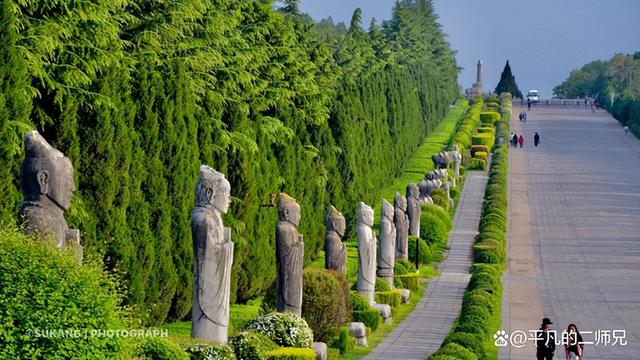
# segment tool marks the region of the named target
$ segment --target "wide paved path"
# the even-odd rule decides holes
[[[597,344],[585,346],[585,359],[640,359],[640,143],[630,135],[625,137],[621,126],[605,112],[572,106],[534,107],[528,113],[527,124],[520,123],[516,117],[521,108],[515,106],[511,130],[525,135],[525,148],[510,150],[508,265],[504,280],[502,328],[507,331],[537,329],[543,316],[550,317],[554,323],[553,328],[561,332],[570,323],[576,323],[586,341],[596,341],[597,332],[602,343],[608,335],[613,342],[613,330],[624,331],[626,345]],[[500,359],[535,359],[535,349],[530,345],[523,349],[511,347],[501,349]],[[533,135],[536,130],[542,137],[541,147],[533,147]],[[564,359],[564,350],[556,352],[556,359]]]
[[[449,237],[449,249],[447,257],[438,267],[440,275],[431,280],[425,293],[412,313],[364,359],[423,360],[437,350],[450,330],[453,322],[457,317],[460,311],[462,298],[470,277],[469,272],[472,261],[471,257],[473,239],[477,232],[484,193],[488,177],[486,173],[478,171],[473,171],[468,174],[453,221],[453,228]]]

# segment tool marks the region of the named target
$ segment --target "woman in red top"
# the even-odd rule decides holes
[[[524,143],[524,139],[523,135],[520,135],[518,139],[518,142],[520,146],[520,148],[523,148]]]

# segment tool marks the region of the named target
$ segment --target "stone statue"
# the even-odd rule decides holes
[[[444,168],[446,169],[452,161],[452,160],[448,152],[443,151],[432,155],[432,160],[437,170],[438,169]]]
[[[396,238],[397,235],[394,223],[394,208],[387,200],[383,199],[381,209],[380,232],[380,247],[377,271],[377,275],[382,278],[390,284],[393,289],[394,286],[393,274],[395,262]]]
[[[192,310],[192,337],[213,341],[219,343],[226,343],[228,338],[229,310],[230,282],[234,245],[231,239],[231,230],[223,225],[222,216],[228,211],[230,200],[230,185],[222,173],[217,172],[208,166],[202,165],[199,171],[199,178],[195,187],[195,195],[196,203],[191,215],[191,223],[194,254],[194,280]]]
[[[451,187],[450,183],[446,182],[447,183],[443,183],[442,188],[446,191],[448,202],[450,206],[450,207],[454,207],[455,204],[453,199],[451,198],[450,193],[450,187]]]
[[[418,182],[419,194],[419,199],[421,204],[433,204],[433,200],[430,196],[431,191],[432,191],[429,187],[429,185],[431,181],[423,179],[419,184]]]
[[[332,206],[331,206],[326,217],[325,223],[327,231],[324,248],[325,254],[325,269],[334,270],[346,274],[346,246],[342,239],[345,234],[346,228],[346,222],[344,216]]]
[[[42,239],[50,239],[54,241],[57,248],[61,249],[67,247],[72,247],[79,262],[82,260],[82,247],[80,243],[80,232],[76,229],[70,229],[64,217],[64,212],[70,209],[72,197],[75,190],[74,171],[71,161],[55,148],[51,147],[45,139],[36,131],[30,131],[25,136],[25,159],[23,163],[21,180],[24,199],[20,206],[18,214],[18,222],[26,234],[33,235]]]
[[[297,315],[301,315],[302,298],[304,247],[303,235],[299,233],[297,229],[300,221],[301,215],[300,207],[296,200],[284,193],[281,193],[278,200],[278,212],[279,218],[276,230],[276,267],[277,271],[276,288],[277,300],[276,304],[278,312],[289,312]]]
[[[359,293],[369,299],[370,304],[374,304],[374,296],[376,276],[376,237],[372,227],[374,223],[374,213],[373,209],[364,203],[360,202],[358,214],[358,225],[357,229],[358,245],[358,270],[357,289]]]
[[[430,171],[425,174],[425,179],[428,180],[446,180],[448,176],[448,173],[446,169],[436,169],[431,171]]]
[[[408,260],[408,240],[409,220],[407,214],[407,199],[398,192],[397,192],[394,199],[394,222],[396,229],[396,249],[395,258],[401,260]]]
[[[409,184],[406,189],[407,207],[407,213],[409,220],[409,234],[415,236],[420,236],[420,221],[421,205],[419,199],[419,190],[416,184]]]
[[[455,144],[454,146],[453,144],[453,149],[452,154],[453,152],[454,171],[454,175],[456,176],[460,176],[460,166],[462,159],[462,157],[457,144]]]

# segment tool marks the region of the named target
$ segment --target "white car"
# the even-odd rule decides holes
[[[532,103],[538,103],[539,101],[539,94],[538,90],[529,90],[529,91],[527,95],[527,100],[531,102]]]

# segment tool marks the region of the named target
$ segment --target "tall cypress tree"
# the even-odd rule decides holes
[[[514,96],[520,98],[523,96],[519,89],[515,81],[515,77],[512,74],[511,69],[509,64],[509,60],[507,60],[498,84],[495,89],[495,93],[500,94],[504,92],[509,92]]]

